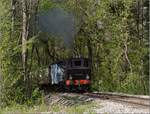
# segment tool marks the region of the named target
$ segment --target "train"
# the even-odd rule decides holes
[[[57,61],[49,65],[49,76],[48,74],[50,81],[50,85],[56,86],[61,89],[59,90],[67,91],[71,91],[80,90],[89,91],[91,80],[91,70],[90,66],[91,66],[88,58],[69,58],[69,59]]]

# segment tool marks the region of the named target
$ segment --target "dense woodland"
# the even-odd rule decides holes
[[[92,64],[92,78],[91,91],[101,91],[120,92],[134,94],[148,94],[149,92],[149,51],[148,30],[149,24],[148,20],[149,12],[149,0],[0,0],[0,90],[1,88],[0,97],[0,105],[3,106],[10,105],[15,102],[21,104],[28,102],[29,103],[34,103],[38,98],[42,96],[42,93],[39,89],[38,82],[39,84],[40,79],[46,75],[46,68],[55,61],[65,59],[71,57],[88,57]],[[67,13],[73,14],[76,31],[71,45],[67,46],[59,36],[52,34],[48,34],[38,30],[38,14],[54,9],[55,8],[60,8]]]

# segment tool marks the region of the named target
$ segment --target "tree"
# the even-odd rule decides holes
[[[29,81],[29,75],[27,73],[27,43],[29,31],[28,32],[29,28],[29,18],[27,12],[28,7],[29,7],[26,0],[22,0],[22,5],[23,13],[23,18],[22,16],[23,20],[22,24],[23,22],[22,29],[22,59],[23,67],[24,79],[27,84],[26,87],[27,85],[26,89],[30,88],[28,87],[29,83],[28,85]],[[29,96],[29,93],[26,94]],[[26,91],[28,91],[27,89]]]
[[[41,77],[47,76],[45,70],[49,65],[55,61],[72,57],[86,57],[90,59],[92,70],[92,85],[90,89],[100,91],[112,91],[125,92],[137,94],[148,94],[148,76],[149,72],[148,65],[148,54],[149,56],[148,37],[148,0],[137,0],[139,1],[129,0],[124,1],[120,0],[109,1],[111,0],[76,0],[60,1],[38,0],[10,0],[1,0],[0,3],[0,68],[1,100],[4,106],[10,104],[14,101],[18,103],[24,103],[34,97],[34,91],[37,90]],[[37,20],[38,14],[56,7],[62,8],[67,12],[71,12],[75,18],[76,29],[77,33],[75,36],[74,44],[71,49],[66,48],[62,40],[53,35],[49,35],[43,32],[38,31],[37,26]]]

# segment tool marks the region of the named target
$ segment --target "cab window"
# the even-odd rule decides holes
[[[81,61],[74,61],[74,66],[81,66]]]

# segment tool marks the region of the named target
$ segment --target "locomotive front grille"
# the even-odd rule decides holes
[[[86,79],[87,75],[89,76],[90,72],[90,70],[88,69],[69,69],[67,72],[67,79],[77,80]],[[71,77],[71,78],[70,79],[70,77]]]
[[[68,77],[67,79],[71,79],[70,78],[69,76],[72,76],[72,80],[79,80],[86,79],[86,73],[85,75],[81,74],[83,75],[69,75]]]

